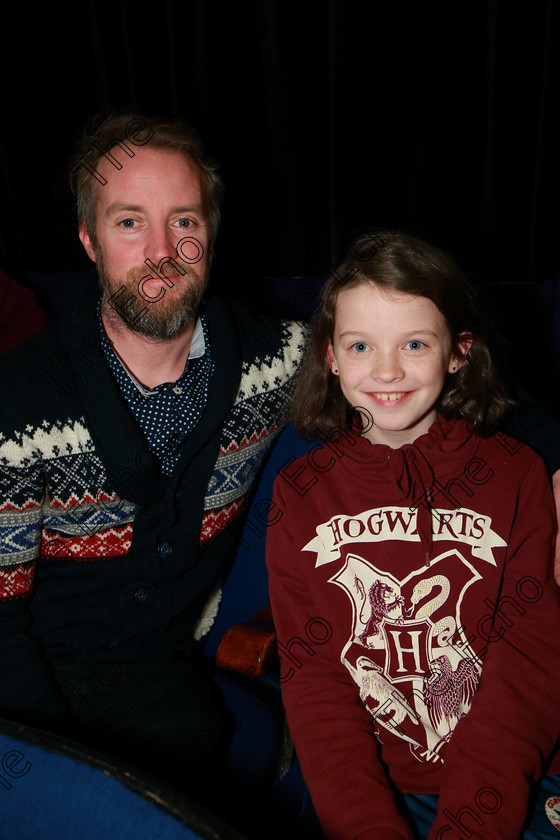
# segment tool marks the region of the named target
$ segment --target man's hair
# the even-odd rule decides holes
[[[458,372],[447,377],[442,393],[435,406],[436,410],[446,418],[462,418],[470,422],[479,435],[491,434],[496,425],[513,403],[509,399],[492,358],[490,325],[475,289],[452,258],[424,241],[399,232],[373,231],[358,237],[327,281],[311,325],[307,346],[299,373],[293,399],[293,419],[301,434],[337,438],[352,424],[352,410],[342,393],[338,378],[331,371],[327,356],[328,341],[333,341],[337,298],[342,290],[370,284],[395,292],[423,296],[432,300],[444,317],[450,332],[453,352],[463,361]],[[458,343],[465,337],[472,337],[472,345],[465,356]]]
[[[96,244],[96,183],[107,183],[96,169],[103,157],[109,157],[112,150],[119,146],[124,154],[112,157],[118,170],[126,165],[126,159],[135,156],[135,147],[149,145],[154,148],[173,151],[182,151],[195,161],[202,173],[209,228],[209,248],[211,252],[219,224],[223,185],[216,162],[209,157],[197,131],[180,120],[168,122],[135,113],[125,113],[104,118],[98,117],[86,125],[75,155],[70,164],[69,180],[71,189],[76,199],[78,220],[84,223],[90,239]]]

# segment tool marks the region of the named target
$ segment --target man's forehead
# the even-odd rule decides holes
[[[185,150],[165,147],[151,146],[133,150],[116,145],[108,152],[106,157],[102,157],[96,167],[105,182],[96,183],[96,204],[107,207],[120,203],[124,205],[141,207],[143,196],[152,191],[160,197],[169,196],[177,206],[192,207],[196,206],[203,207],[205,196],[205,183],[200,166]]]

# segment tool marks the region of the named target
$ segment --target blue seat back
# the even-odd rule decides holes
[[[183,796],[160,782],[139,774],[110,759],[56,735],[0,720],[0,837],[23,840],[136,840],[243,840],[239,835]]]

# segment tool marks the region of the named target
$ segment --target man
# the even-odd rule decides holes
[[[196,660],[197,641],[210,626],[219,603],[219,588],[236,548],[245,501],[266,452],[285,419],[288,398],[303,340],[300,325],[254,317],[246,310],[205,296],[212,246],[218,223],[222,184],[195,133],[183,126],[158,123],[131,114],[109,119],[83,140],[71,173],[78,209],[80,239],[98,272],[80,290],[70,313],[2,359],[0,369],[0,612],[2,639],[0,658],[0,715],[83,737],[90,733],[95,742],[187,787],[211,774],[228,730],[222,706]]]

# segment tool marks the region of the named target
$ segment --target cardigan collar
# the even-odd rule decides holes
[[[113,483],[122,497],[141,505],[148,504],[162,495],[170,481],[162,473],[156,456],[151,453],[141,429],[129,410],[104,356],[100,340],[96,315],[99,290],[96,274],[92,272],[86,276],[70,311],[60,322],[60,336],[74,380],[74,387],[95,444],[102,454],[102,459]],[[202,306],[208,325],[209,338],[215,365],[210,383],[207,406],[202,420],[185,443],[183,455],[174,476],[180,475],[200,449],[220,430],[234,399],[241,373],[241,355],[231,314],[217,298],[212,297]]]

